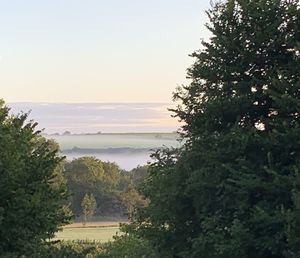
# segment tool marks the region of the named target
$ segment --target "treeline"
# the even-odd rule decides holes
[[[142,207],[147,202],[140,196],[136,190],[139,184],[143,181],[147,174],[147,166],[141,166],[129,171],[122,170],[116,163],[102,161],[93,157],[83,157],[68,161],[64,161],[61,167],[61,179],[67,187],[69,195],[69,199],[68,206],[76,219],[82,219],[88,213],[88,219],[91,219],[92,216],[106,218],[117,219],[128,218],[129,214],[134,210],[134,207]]]

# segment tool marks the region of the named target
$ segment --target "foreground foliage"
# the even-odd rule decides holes
[[[149,244],[149,243],[144,240],[127,235],[119,237],[116,236],[114,242],[102,243],[102,244],[96,241],[61,241],[49,243],[48,245],[44,245],[40,248],[35,250],[29,255],[23,257],[26,258],[68,258],[135,258],[155,258],[159,257],[152,249]],[[11,258],[15,258],[19,257],[18,255],[11,253],[7,253],[0,257]]]
[[[150,200],[148,207],[138,210],[132,224],[134,234],[149,241],[162,257],[233,258],[266,258],[299,257],[300,239],[300,81],[300,13],[299,0],[229,0],[216,4],[208,14],[211,22],[208,26],[213,35],[209,43],[203,42],[203,49],[193,54],[196,59],[195,64],[189,69],[188,74],[192,81],[190,85],[179,89],[175,95],[183,104],[173,111],[185,124],[181,131],[187,141],[182,149],[163,151],[155,154],[157,161],[150,167],[150,175],[142,189],[144,196]]]
[[[10,116],[8,108],[4,106],[3,101],[0,101],[0,206],[0,254],[11,252],[18,254],[30,254],[47,239],[51,238],[60,226],[67,223],[70,218],[63,204],[67,199],[66,189],[58,175],[58,169],[62,160],[58,155],[58,151],[53,144],[40,136],[39,132],[35,130],[36,124],[31,122],[26,123],[27,115],[23,114],[16,116]]]

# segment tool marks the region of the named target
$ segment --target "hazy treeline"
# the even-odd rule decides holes
[[[93,157],[83,157],[69,161],[63,161],[64,164],[61,167],[61,180],[63,180],[66,185],[70,195],[69,200],[69,207],[76,218],[82,216],[82,202],[86,194],[87,195],[92,195],[96,201],[96,208],[94,212],[94,216],[121,218],[127,217],[135,206],[142,206],[145,202],[137,192],[136,187],[145,177],[147,173],[147,166],[138,167],[130,171],[121,170],[116,163],[102,161]]]

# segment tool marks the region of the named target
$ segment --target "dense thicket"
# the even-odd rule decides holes
[[[136,213],[133,223],[137,235],[150,241],[162,257],[233,258],[264,258],[299,257],[300,216],[300,116],[300,9],[298,0],[228,0],[214,5],[208,13],[210,20],[208,27],[212,34],[210,41],[202,43],[202,49],[191,55],[197,59],[194,64],[188,71],[188,75],[192,80],[191,84],[178,90],[173,97],[182,103],[174,112],[183,121],[182,134],[188,140],[183,148],[178,150],[162,151],[156,154],[157,160],[150,168],[150,175],[141,191],[150,201],[148,207],[140,210]]]
[[[36,124],[31,122],[26,122],[27,114],[22,114],[15,116],[9,115],[9,109],[5,107],[3,101],[0,100],[0,254],[6,257],[14,257],[6,253],[25,254],[30,254],[46,240],[52,237],[61,225],[67,223],[70,218],[63,204],[67,199],[66,189],[60,177],[60,170],[62,158],[58,156],[58,150],[52,142],[46,140],[40,136],[39,132],[35,130]]]

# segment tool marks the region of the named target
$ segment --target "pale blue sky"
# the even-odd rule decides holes
[[[208,33],[203,23],[207,22],[205,11],[209,6],[209,0],[51,0],[0,0],[0,83],[1,97],[8,102],[28,101],[33,102],[170,102],[175,87],[185,82],[186,69],[194,60],[187,55],[200,47],[200,38],[208,38]]]

